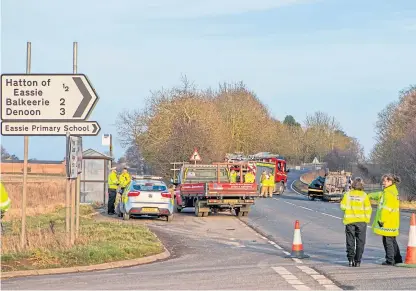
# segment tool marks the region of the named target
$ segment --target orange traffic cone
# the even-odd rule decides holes
[[[406,258],[404,263],[400,264],[396,264],[396,266],[403,267],[405,267],[416,268],[416,217],[415,213],[413,213],[410,222],[410,226],[408,242]]]
[[[309,256],[305,254],[304,253],[303,246],[301,238],[300,225],[298,220],[296,220],[295,224],[294,237],[292,247],[292,251],[290,256],[288,257],[301,259],[305,258],[309,258]]]

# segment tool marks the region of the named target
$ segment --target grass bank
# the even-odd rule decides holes
[[[5,232],[2,236],[1,267],[2,272],[21,270],[28,270],[63,267],[82,266],[143,257],[157,254],[164,251],[163,246],[158,239],[146,226],[127,224],[120,221],[110,222],[96,222],[91,215],[95,210],[90,206],[81,206],[80,235],[73,247],[67,246],[65,238],[65,209],[61,207],[50,213],[31,216],[27,218],[27,246],[25,250],[20,249],[20,220],[12,220],[4,223]]]
[[[28,216],[38,215],[53,212],[57,207],[65,205],[65,196],[66,182],[65,177],[60,177],[53,179],[49,176],[44,176],[46,177],[38,178],[28,177],[27,194],[27,205],[26,212]],[[1,178],[11,200],[11,207],[4,219],[7,221],[20,218],[21,214],[22,182],[22,178],[21,174],[17,179],[9,175],[3,175],[3,173]]]

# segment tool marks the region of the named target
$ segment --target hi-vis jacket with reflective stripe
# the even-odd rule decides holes
[[[10,207],[11,206],[11,202],[9,198],[8,194],[2,182],[0,182],[0,209],[2,212],[6,212]]]
[[[117,176],[117,173],[112,171],[109,175],[108,178],[108,188],[111,189],[117,189],[119,184],[119,180]]]
[[[374,233],[383,236],[387,236],[391,237],[399,235],[400,216],[399,209],[399,194],[396,185],[391,185],[391,186],[384,188],[384,190],[380,192],[370,193],[368,194],[370,199],[379,200],[376,216],[372,226]],[[381,227],[378,222],[379,222],[383,225]]]
[[[120,183],[120,187],[123,188],[127,187],[127,186],[131,181],[131,177],[129,173],[128,172],[124,172],[120,175],[119,179]]]
[[[345,193],[342,200],[340,204],[340,208],[344,211],[344,217],[343,222],[345,225],[359,222],[363,222],[368,223],[370,222],[372,210],[370,201],[367,195],[364,191],[356,190],[352,190]]]

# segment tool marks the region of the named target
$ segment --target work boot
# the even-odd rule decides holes
[[[355,262],[355,266],[354,264],[355,267],[360,267],[360,262]]]
[[[391,263],[386,261],[382,263],[382,265],[387,266],[394,266],[394,263]]]
[[[349,267],[354,267],[355,265],[354,261],[353,260],[349,260]]]

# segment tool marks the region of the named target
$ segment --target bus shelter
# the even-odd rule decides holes
[[[108,197],[106,196],[108,186],[107,185],[107,179],[111,165],[112,158],[109,156],[99,152],[92,149],[88,149],[83,152],[82,164],[81,183],[80,195],[81,203],[97,203],[106,205]]]

